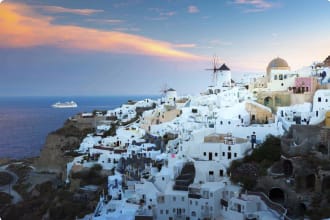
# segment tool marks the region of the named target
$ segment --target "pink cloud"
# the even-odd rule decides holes
[[[179,48],[195,48],[196,46],[196,44],[177,44],[175,45],[174,46],[174,47]]]
[[[272,8],[276,5],[272,3],[271,3],[266,0],[234,0],[233,2],[234,4],[250,6],[253,8],[246,9],[245,12],[257,12],[264,11],[268,9]]]
[[[88,51],[135,54],[160,57],[185,60],[203,60],[203,57],[175,49],[175,45],[168,42],[155,40],[142,36],[113,31],[107,31],[70,25],[58,25],[52,24],[53,18],[38,14],[33,8],[23,4],[10,3],[4,2],[0,8],[0,48],[28,48],[42,46],[50,46],[67,50]]]
[[[93,14],[103,12],[103,10],[89,9],[76,9],[66,8],[58,6],[54,6],[44,5],[42,6],[34,6],[35,8],[40,9],[49,13],[69,13],[74,14],[83,15],[87,16]]]
[[[189,5],[191,6],[188,6],[188,12],[191,13],[198,13],[199,11],[198,7],[193,5]]]
[[[113,24],[117,24],[125,22],[123,21],[125,20],[115,19],[86,19],[86,21],[98,23],[102,23]]]

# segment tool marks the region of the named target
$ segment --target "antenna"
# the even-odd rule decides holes
[[[215,87],[217,84],[217,79],[218,81],[217,72],[220,71],[219,62],[219,57],[215,55],[213,55],[212,62],[212,64],[213,68],[211,69],[207,69],[205,70],[209,70],[213,71],[212,76],[212,83]]]

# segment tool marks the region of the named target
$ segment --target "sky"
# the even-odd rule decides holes
[[[273,58],[280,57],[286,60],[293,70],[309,65],[316,61],[323,61],[330,53],[330,0],[324,0],[109,0],[4,0],[0,1],[0,96],[62,96],[158,95],[164,87],[176,89],[179,94],[198,94],[211,84],[212,72],[206,68],[212,68],[212,56],[217,55],[220,63],[225,63],[231,70],[234,79],[238,79],[247,73],[264,73],[268,64]]]

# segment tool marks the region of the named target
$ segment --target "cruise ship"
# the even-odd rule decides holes
[[[52,105],[53,108],[74,108],[78,107],[77,103],[73,101],[69,101],[71,102],[58,102]]]

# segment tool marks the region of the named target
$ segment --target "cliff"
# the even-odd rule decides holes
[[[83,118],[78,115],[76,115],[73,119],[66,121],[62,128],[61,128],[56,131],[49,134],[46,139],[45,145],[41,151],[40,156],[36,161],[34,165],[38,172],[50,172],[59,174],[61,177],[65,173],[66,167],[67,162],[71,161],[72,157],[67,153],[78,148],[83,138],[89,133],[94,131],[97,118]]]

